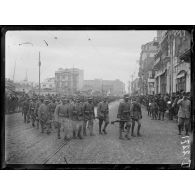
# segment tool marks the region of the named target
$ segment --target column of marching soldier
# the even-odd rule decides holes
[[[99,120],[99,135],[107,134],[106,129],[109,123],[109,114],[108,97],[104,97],[102,101],[97,105],[97,116],[95,116],[95,108],[93,102],[93,97],[88,97],[86,102],[82,100],[84,99],[78,96],[71,98],[65,96],[61,98],[36,97],[30,98],[26,97],[23,103],[22,108],[22,114],[24,118],[24,123],[30,123],[31,121],[33,127],[41,128],[41,133],[47,132],[47,134],[50,134],[52,129],[57,129],[57,136],[59,140],[63,131],[64,136],[64,140],[75,139],[83,139],[89,133],[90,137],[95,135],[93,128],[95,118]],[[124,99],[119,105],[118,109],[117,120],[111,122],[110,124],[119,123],[119,139],[130,139],[130,129],[131,131],[131,136],[135,136],[134,132],[134,128],[136,121],[138,125],[137,132],[137,136],[141,136],[140,131],[141,124],[140,119],[142,118],[142,114],[141,107],[139,103],[139,98],[133,98],[130,102],[130,98],[128,95],[124,95]]]

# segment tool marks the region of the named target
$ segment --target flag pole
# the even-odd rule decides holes
[[[40,50],[39,53],[39,98],[40,96],[40,68],[41,64],[40,55]]]

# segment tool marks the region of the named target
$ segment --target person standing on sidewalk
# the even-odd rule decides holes
[[[188,137],[189,133],[188,135],[190,123],[190,116],[191,102],[187,97],[186,93],[183,93],[183,98],[179,100],[178,100],[177,104],[179,105],[178,118],[178,125],[179,135],[181,135],[181,132],[184,125],[185,127],[186,134]]]
[[[99,134],[102,134],[102,131],[103,131],[104,134],[107,134],[106,129],[106,128],[109,123],[109,108],[108,103],[107,99],[108,101],[107,97],[104,97],[103,101],[98,104],[97,109],[97,116],[99,120]],[[104,126],[103,130],[101,131],[101,128],[104,121]]]

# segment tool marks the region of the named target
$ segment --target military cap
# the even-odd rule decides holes
[[[88,100],[92,100],[93,99],[90,95],[88,98]]]
[[[66,101],[67,99],[64,95],[61,99],[62,101]]]
[[[46,97],[44,101],[46,102],[49,102],[49,99],[47,98]]]
[[[125,99],[128,99],[129,97],[128,93],[127,95],[126,93],[124,96]]]

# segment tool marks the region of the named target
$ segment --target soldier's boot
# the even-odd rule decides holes
[[[164,121],[164,113],[162,113],[162,121]]]
[[[83,136],[87,136],[86,129],[86,123],[84,123],[83,128]]]
[[[137,136],[141,137],[142,135],[140,133],[141,124],[138,124],[137,135]]]
[[[35,124],[33,123],[35,123],[33,119],[32,122],[32,126],[35,127]]]
[[[181,125],[178,125],[179,134],[177,135],[181,135]]]
[[[129,135],[131,126],[126,126],[126,130],[127,130],[125,137],[127,140],[131,140],[130,139]]]
[[[90,132],[90,136],[94,136],[96,135],[92,132]]]
[[[39,121],[37,121],[37,125],[36,126],[38,130],[39,128]]]
[[[129,134],[126,134],[125,137],[127,140],[130,140]]]
[[[159,112],[158,119],[159,120],[161,120],[161,114]]]
[[[76,139],[76,133],[74,129],[73,132],[73,139]]]
[[[135,124],[134,120],[132,123],[131,136],[134,137],[135,137],[134,130]]]
[[[108,124],[109,123],[105,123],[104,126],[103,130],[104,134],[107,134],[106,128]]]
[[[78,137],[79,139],[83,139],[82,134],[82,129],[79,129],[78,133]]]
[[[124,140],[123,133],[123,129],[119,129],[119,139]]]
[[[101,131],[102,123],[99,119],[99,134],[102,134],[102,129]]]
[[[48,124],[47,129],[47,134],[49,135],[51,132],[51,128],[50,124]]]
[[[187,127],[185,127],[186,132],[186,136],[189,136],[189,131]]]

